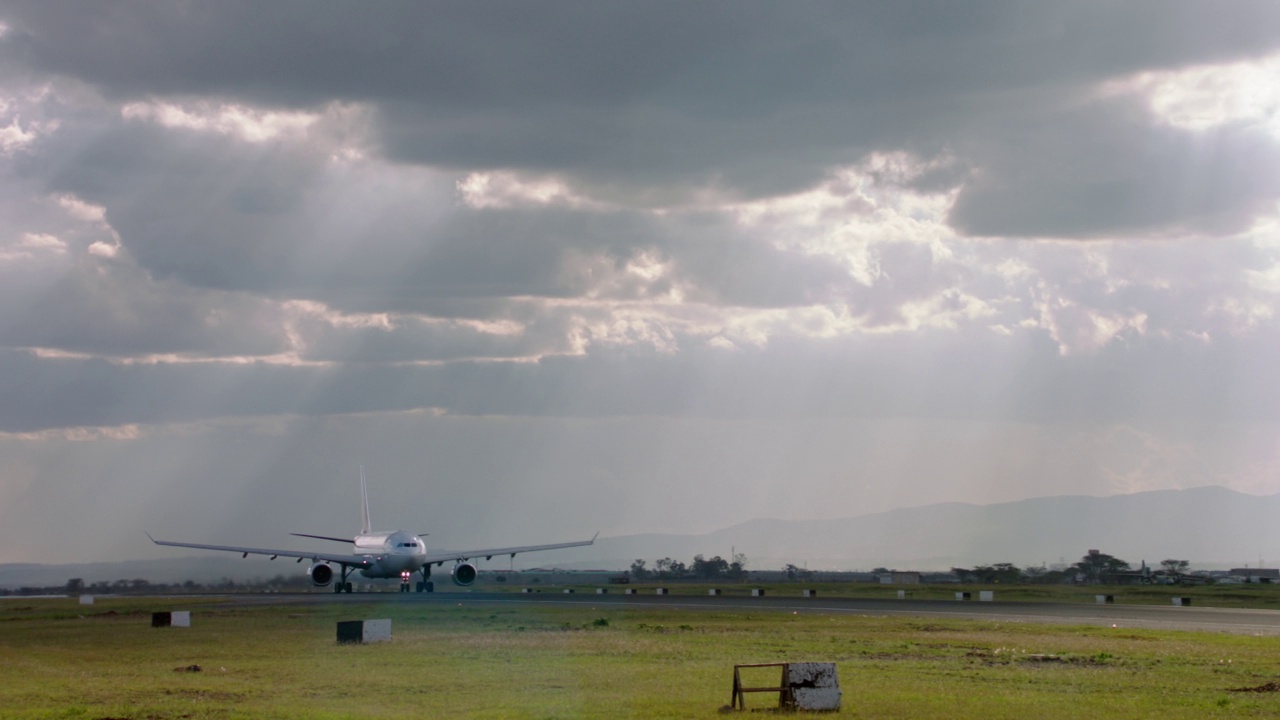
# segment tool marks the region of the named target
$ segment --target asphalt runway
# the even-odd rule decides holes
[[[996,602],[901,599],[870,599],[770,596],[762,597],[635,594],[629,596],[615,590],[605,595],[582,593],[567,594],[548,591],[532,593],[443,592],[426,594],[377,592],[348,594],[310,593],[255,595],[225,595],[216,597],[238,604],[253,605],[332,603],[422,605],[463,604],[483,606],[526,605],[587,605],[595,607],[650,609],[679,609],[692,611],[747,610],[950,619],[965,619],[992,622],[1033,622],[1049,624],[1221,632],[1263,636],[1280,636],[1280,611],[1192,606],[1113,605],[1062,603]]]

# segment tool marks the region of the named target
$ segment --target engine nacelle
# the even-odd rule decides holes
[[[453,567],[451,571],[451,578],[454,584],[460,586],[469,586],[475,583],[478,573],[477,569],[474,565],[467,562],[460,562]]]
[[[326,563],[318,562],[312,565],[308,570],[308,574],[313,585],[319,587],[324,587],[329,585],[333,582],[334,572],[332,568]]]

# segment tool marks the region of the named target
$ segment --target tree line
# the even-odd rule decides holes
[[[1042,566],[1031,566],[1020,568],[1010,563],[1000,563],[964,568],[952,567],[951,571],[961,582],[984,584],[1003,584],[1032,583],[1055,584],[1073,581],[1077,579],[1093,583],[1103,582],[1124,574],[1137,572],[1131,563],[1106,553],[1091,552],[1064,570],[1049,570]],[[1178,559],[1166,559],[1161,561],[1159,570],[1147,573],[1146,581],[1155,577],[1163,577],[1177,583],[1190,569],[1190,561]]]
[[[730,562],[717,555],[709,559],[700,554],[695,556],[692,563],[687,566],[684,562],[665,557],[655,561],[651,569],[643,559],[636,559],[627,571],[631,579],[638,582],[649,580],[676,580],[685,579],[708,580],[744,580],[748,574],[746,567],[747,560],[745,554],[735,553]]]

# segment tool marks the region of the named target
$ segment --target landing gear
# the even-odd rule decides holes
[[[347,578],[351,570],[351,568],[343,564],[341,571],[341,576],[338,582],[335,583],[334,588],[334,593],[341,593],[345,592],[349,594],[353,593],[353,587],[352,583],[348,582]]]
[[[423,566],[420,571],[423,577],[423,581],[416,583],[416,591],[420,593],[422,592],[431,593],[434,591],[434,583],[429,580],[430,574],[430,564]]]

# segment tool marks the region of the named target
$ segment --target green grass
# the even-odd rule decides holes
[[[866,718],[1141,718],[1270,717],[1280,713],[1280,693],[1231,692],[1232,688],[1256,687],[1280,678],[1276,638],[1094,627],[750,611],[686,611],[608,606],[476,605],[460,595],[456,604],[392,602],[243,608],[224,604],[184,605],[182,600],[104,599],[83,608],[70,600],[7,600],[0,604],[0,718],[530,718],[711,718],[728,702],[734,663],[822,660],[837,662],[845,701],[840,716]],[[335,620],[392,617],[394,640],[360,647],[335,645]],[[151,629],[150,610],[193,608],[193,628]],[[753,708],[770,704],[762,694],[747,698]],[[197,663],[202,673],[175,671]]]

